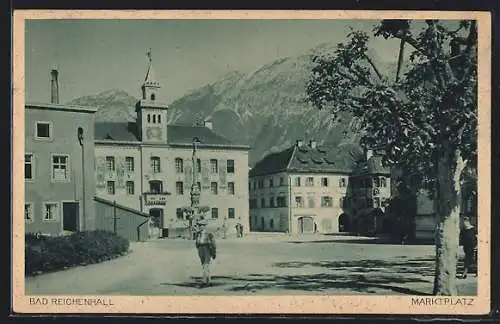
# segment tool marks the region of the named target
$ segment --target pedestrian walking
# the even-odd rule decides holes
[[[207,223],[203,220],[200,220],[195,223],[194,228],[196,235],[196,246],[202,267],[202,276],[203,284],[206,285],[210,284],[211,280],[210,265],[211,259],[216,259],[216,244],[215,239],[213,234],[208,232],[206,228]]]
[[[477,241],[476,232],[474,226],[472,225],[468,216],[464,216],[462,223],[462,228],[460,234],[460,243],[463,247],[464,253],[464,269],[462,274],[460,278],[464,279],[467,277],[467,273],[473,271],[473,268],[476,262],[475,254],[477,250]],[[476,277],[477,275],[477,268],[476,270]]]

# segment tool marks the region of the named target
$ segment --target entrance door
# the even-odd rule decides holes
[[[299,232],[302,233],[313,233],[314,231],[314,222],[312,217],[302,217],[298,219],[299,225],[298,223]]]
[[[159,208],[152,208],[154,209],[150,209],[149,214],[151,215],[153,219],[153,225],[158,228],[162,228],[163,226],[163,209]]]
[[[79,216],[79,203],[77,202],[64,202],[62,203],[63,209],[63,230],[66,231],[76,232],[78,230]]]
[[[338,227],[339,232],[347,232],[348,230],[348,222],[347,217],[345,214],[341,214],[338,219]]]

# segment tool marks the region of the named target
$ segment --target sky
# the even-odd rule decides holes
[[[169,103],[199,87],[215,81],[227,73],[236,70],[249,73],[279,58],[299,55],[324,42],[338,43],[345,40],[350,27],[370,32],[378,21],[314,20],[123,20],[32,20],[26,22],[25,43],[25,69],[26,101],[50,102],[50,69],[55,65],[59,71],[60,102],[63,103],[81,96],[92,95],[111,89],[119,89],[137,97],[147,69],[147,52],[151,47],[155,76],[162,86],[160,100]],[[396,60],[398,42],[387,42],[380,39],[370,43],[380,59],[390,61]]]

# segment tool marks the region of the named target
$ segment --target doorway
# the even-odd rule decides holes
[[[62,202],[63,222],[63,231],[75,232],[78,231],[79,217],[79,203],[77,202]]]
[[[298,220],[298,225],[299,233],[303,234],[308,233],[313,233],[314,231],[314,221],[312,217],[308,216],[303,216],[305,217],[300,217]]]
[[[338,231],[341,232],[348,232],[349,230],[349,223],[348,216],[345,214],[341,214],[338,219]]]

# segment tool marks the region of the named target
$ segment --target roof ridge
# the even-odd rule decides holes
[[[288,170],[295,154],[296,150],[297,145],[296,147],[295,143],[291,148],[292,148],[292,153],[289,158],[288,162],[285,168],[285,170]]]

